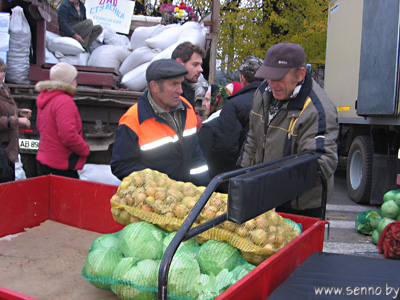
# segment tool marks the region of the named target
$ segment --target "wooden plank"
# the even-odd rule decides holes
[[[220,4],[220,1],[213,0],[212,3],[212,15],[211,20],[212,24],[210,28],[211,45],[210,48],[209,77],[208,79],[209,83],[215,83],[216,75],[216,61],[217,43],[219,27]]]
[[[107,67],[97,67],[91,66],[75,65],[75,66],[78,71],[88,72],[99,73],[111,73],[118,76],[119,75],[120,75],[118,71],[113,68]],[[42,68],[46,69],[50,69],[55,64],[45,63],[44,63],[42,67]]]
[[[87,71],[87,72],[78,70],[78,74],[77,81],[78,85],[82,85],[102,87],[100,88],[105,89],[109,89],[117,87],[118,81],[118,76],[111,72],[103,72],[105,73]],[[31,82],[31,84],[35,84],[40,81],[49,80],[49,76],[50,68],[44,68],[40,65],[30,65],[29,75],[29,79]]]

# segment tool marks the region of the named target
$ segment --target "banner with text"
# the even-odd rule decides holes
[[[130,29],[131,23],[135,2],[127,0],[86,0],[85,3],[87,18],[93,20],[94,24],[98,24],[105,27],[110,27],[119,33],[128,34]]]

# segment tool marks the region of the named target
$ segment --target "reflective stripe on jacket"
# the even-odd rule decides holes
[[[197,185],[207,185],[209,181],[208,168],[199,146],[197,135],[197,118],[194,109],[185,98],[180,97],[185,110],[180,110],[183,130],[182,138],[181,140],[173,129],[166,121],[155,114],[147,98],[147,91],[121,118],[118,127],[111,160],[112,171],[118,178],[122,179],[133,172],[148,168],[154,169],[166,174],[171,178],[177,180],[192,182]]]

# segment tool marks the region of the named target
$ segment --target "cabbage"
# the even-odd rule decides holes
[[[386,192],[383,197],[383,201],[386,202],[392,200],[394,200],[395,196],[397,193],[397,191],[395,190],[391,190],[387,192]]]
[[[397,190],[397,192],[393,200],[395,201],[398,206],[400,206],[400,190]]]
[[[225,242],[217,241],[213,240],[209,240],[202,245],[198,251],[197,260],[203,273],[210,275],[212,274],[216,275],[222,271],[223,269],[227,269],[228,271],[232,271],[234,267],[243,262],[243,258],[240,253],[238,249],[229,244]]]
[[[380,237],[380,231],[379,233],[378,229],[375,229],[372,233],[372,243],[376,245],[377,245],[378,242]]]
[[[389,224],[395,221],[395,220],[388,218],[385,217],[380,220],[382,221],[379,221],[377,229],[379,233],[380,234],[381,234],[385,227]]]
[[[232,273],[225,269],[216,276],[212,274],[210,275],[202,274],[197,277],[195,288],[199,295],[197,298],[199,300],[208,299],[212,299],[216,297],[236,282]]]
[[[141,221],[139,222],[132,223],[126,226],[120,231],[119,236],[119,248],[126,257],[134,257],[138,261],[146,259],[150,259],[154,260],[161,259],[163,252],[162,244],[165,232],[154,225],[147,222]]]
[[[194,248],[199,246],[199,245],[195,239],[193,238],[190,239],[181,243],[176,251],[181,250],[184,248]],[[172,233],[167,233],[163,241],[163,252],[165,252],[165,251],[175,235],[176,235],[176,232],[170,232]]]
[[[116,234],[104,234],[93,241],[91,246],[90,251],[96,249],[100,247],[107,248],[112,248],[116,250],[118,250],[118,238]]]
[[[200,273],[200,268],[196,260],[196,259],[185,253],[177,252],[174,256],[171,263],[169,271],[168,280],[168,284],[167,289],[168,293],[191,298],[193,299],[197,299],[198,293],[196,290],[196,280]]]
[[[231,273],[233,274],[235,281],[235,282],[241,279],[242,278],[255,268],[256,266],[246,262],[234,268]]]
[[[135,258],[131,257],[125,257],[127,258],[122,258],[115,268],[113,272],[113,278],[117,279],[119,278],[128,272],[131,268],[135,266],[137,262]],[[111,285],[111,289],[113,288]]]
[[[122,254],[112,248],[104,248],[100,247],[100,248],[94,250],[89,253],[85,261],[84,269],[83,270],[83,274],[88,281],[93,285],[101,289],[110,289],[111,286],[109,278],[111,278],[114,270],[117,265],[122,258]]]
[[[381,211],[383,216],[389,218],[394,219],[398,216],[400,212],[400,208],[396,203],[394,200],[390,200],[386,202],[384,202],[381,206]]]
[[[377,228],[378,224],[381,219],[381,213],[372,209],[359,213],[356,218],[356,230],[361,233],[364,234],[368,235],[372,235],[372,232]]]
[[[117,283],[113,284],[112,288],[113,292],[117,295],[119,299],[126,300],[132,300],[136,299],[141,300],[148,300],[157,299],[158,273],[159,266],[159,262],[157,261],[147,259],[141,261],[135,266],[134,266],[123,275],[119,279]]]

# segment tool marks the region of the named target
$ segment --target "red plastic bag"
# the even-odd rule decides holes
[[[384,257],[394,259],[400,259],[400,221],[396,221],[387,225],[381,234],[378,242],[377,247],[380,251],[380,253],[384,253]]]

